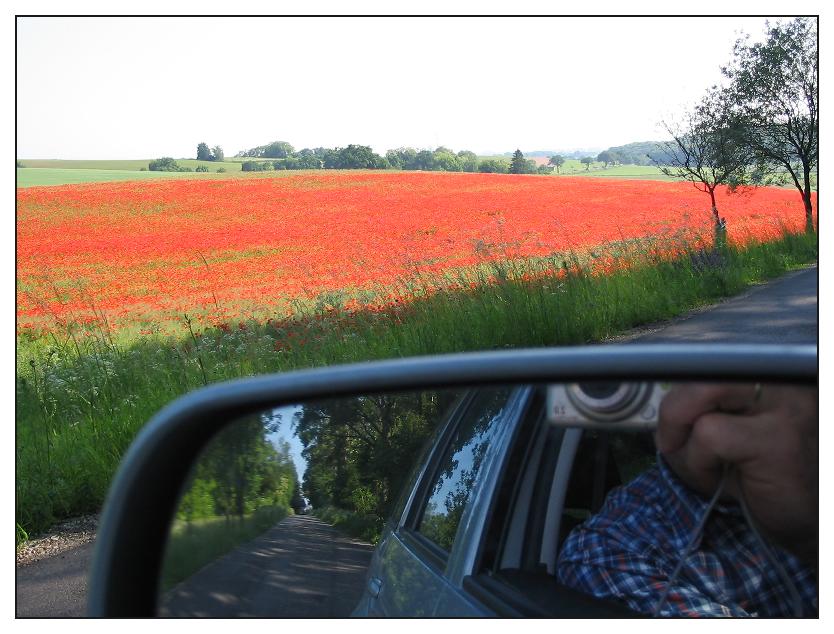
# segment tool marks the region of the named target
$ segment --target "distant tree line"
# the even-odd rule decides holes
[[[388,169],[456,172],[507,173],[549,173],[553,170],[545,166],[537,167],[534,161],[514,156],[509,161],[498,158],[480,159],[473,151],[463,150],[456,152],[444,146],[431,150],[405,147],[389,150],[382,156],[374,152],[371,147],[352,144],[342,148],[306,148],[296,151],[292,145],[283,141],[277,141],[240,152],[236,157],[253,159],[242,163],[242,171],[261,171],[307,169]]]
[[[663,144],[658,142],[636,142],[625,145],[611,147],[599,153],[595,161],[603,163],[606,167],[619,164],[640,165],[646,166],[659,164],[665,160],[666,156]]]
[[[319,147],[314,149],[306,148],[296,152],[291,144],[284,142],[275,142],[237,154],[240,156],[249,156],[260,160],[243,161],[242,166],[243,171],[293,170],[302,169],[391,169],[385,158],[377,154],[368,146],[352,144],[342,148],[327,148]],[[266,158],[274,158],[274,160],[263,160]]]
[[[147,170],[152,171],[177,172],[209,172],[208,166],[203,165],[199,165],[194,168],[179,165],[176,160],[171,157],[162,157],[149,162]],[[197,160],[212,162],[220,162],[224,160],[224,153],[222,148],[218,145],[211,149],[206,143],[202,142],[197,145]],[[220,167],[215,171],[220,172],[226,172],[225,168]]]

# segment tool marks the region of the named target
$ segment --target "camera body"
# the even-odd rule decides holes
[[[576,427],[612,431],[651,431],[657,428],[660,403],[671,388],[671,384],[664,382],[621,382],[597,381],[589,382],[548,385],[547,390],[546,406],[548,423],[562,427]]]

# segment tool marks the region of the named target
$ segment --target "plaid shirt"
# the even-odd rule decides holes
[[[627,484],[610,492],[600,512],[572,531],[566,541],[560,555],[557,574],[563,584],[598,597],[619,600],[638,612],[651,615],[709,502],[687,488],[658,456],[657,464]],[[659,615],[664,616],[793,616],[790,594],[749,528],[738,506],[719,504],[714,508],[701,537],[684,563]],[[804,616],[815,616],[818,610],[816,575],[793,555],[773,546],[772,551],[794,583],[802,600]]]

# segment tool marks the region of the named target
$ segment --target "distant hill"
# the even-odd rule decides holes
[[[620,146],[609,147],[608,151],[617,155],[620,163],[636,165],[653,165],[657,163],[663,163],[666,153],[663,149],[662,143],[650,141],[636,142]]]
[[[618,162],[623,164],[642,165],[640,166],[654,165],[658,162],[662,162],[665,155],[661,142],[651,141],[635,142],[620,146],[613,146],[606,149],[610,152],[615,153],[621,158]],[[546,158],[558,154],[569,159],[578,159],[588,156],[596,157],[602,150],[601,148],[580,148],[569,150],[546,150],[522,151],[526,159],[536,159]],[[496,155],[510,158],[514,152],[510,151]]]
[[[601,148],[586,149],[558,150],[541,150],[527,151],[521,150],[526,158],[530,158],[549,157],[557,154],[567,158],[581,158],[587,156],[595,156],[601,151]],[[501,156],[511,157],[514,152],[503,152]]]

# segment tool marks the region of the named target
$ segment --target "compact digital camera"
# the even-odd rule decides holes
[[[644,431],[656,429],[658,422],[658,414],[661,401],[671,388],[671,384],[663,382],[620,382],[594,381],[575,383],[549,385],[547,391],[547,419],[550,424],[565,427],[578,427],[595,429]]]

